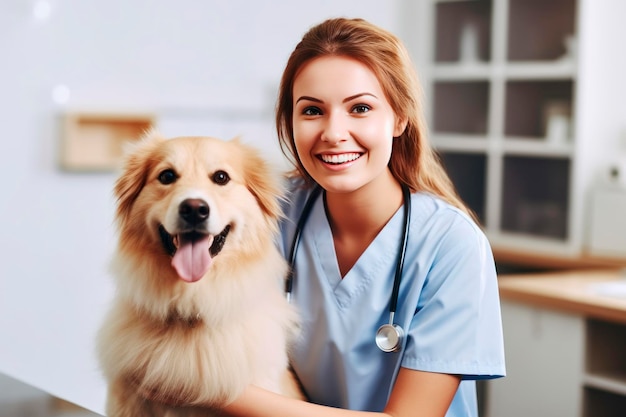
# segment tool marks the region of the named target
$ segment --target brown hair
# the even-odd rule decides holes
[[[327,20],[311,28],[303,37],[289,58],[281,80],[276,109],[276,125],[280,146],[283,152],[294,165],[299,173],[309,182],[313,181],[300,162],[295,146],[293,132],[293,83],[303,65],[314,58],[330,55],[348,57],[359,61],[371,69],[378,79],[395,114],[399,119],[407,121],[406,129],[399,137],[394,139],[389,167],[392,174],[398,181],[407,185],[413,191],[422,191],[431,192],[474,217],[458,196],[436,153],[428,141],[426,124],[421,109],[422,93],[418,79],[407,50],[395,35],[362,19],[335,18]]]

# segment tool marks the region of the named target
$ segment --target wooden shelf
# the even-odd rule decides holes
[[[155,126],[155,118],[152,114],[140,113],[72,112],[62,115],[62,121],[60,163],[62,169],[70,171],[108,171],[117,168],[122,155],[125,143],[139,139],[147,131]]]
[[[520,302],[531,305],[570,313],[591,319],[609,322],[608,326],[616,326],[621,329],[626,323],[626,298],[607,296],[596,291],[597,285],[609,282],[620,282],[624,279],[621,271],[614,269],[594,269],[596,270],[499,275],[499,282],[500,295],[502,299]],[[605,371],[605,367],[594,365],[590,369]],[[597,324],[593,329],[596,333],[605,329]]]

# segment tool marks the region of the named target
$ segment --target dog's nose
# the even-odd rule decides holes
[[[186,221],[191,224],[198,224],[204,221],[208,218],[210,211],[208,204],[204,200],[200,199],[186,199],[180,204],[179,209],[179,215]]]

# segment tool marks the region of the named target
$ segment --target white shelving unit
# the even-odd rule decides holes
[[[495,249],[573,259],[586,255],[589,196],[618,151],[626,153],[626,145],[619,143],[626,130],[626,59],[623,55],[626,26],[621,17],[626,15],[626,2],[618,0],[425,0],[421,7],[420,29],[414,29],[428,47],[422,54],[420,65],[426,92],[432,139],[462,197],[478,215]]]
[[[513,417],[531,416],[538,417],[569,416],[594,417],[622,417],[626,408],[626,357],[623,352],[626,347],[626,324],[596,319],[574,314],[504,300],[502,304],[503,322],[505,329],[505,345],[508,377],[489,382],[486,417],[504,416]]]

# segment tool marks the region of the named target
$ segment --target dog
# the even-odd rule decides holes
[[[116,291],[111,308],[98,333],[97,354],[108,387],[106,409],[109,417],[174,416],[194,417],[220,414],[217,409],[237,397],[249,383],[292,397],[303,399],[299,386],[288,370],[288,345],[297,336],[298,315],[285,298],[282,286],[289,267],[276,246],[283,192],[280,179],[255,149],[237,139],[228,141],[207,137],[182,137],[166,139],[153,131],[146,134],[130,151],[113,189],[117,202],[115,215],[119,237],[111,268],[115,279]]]

